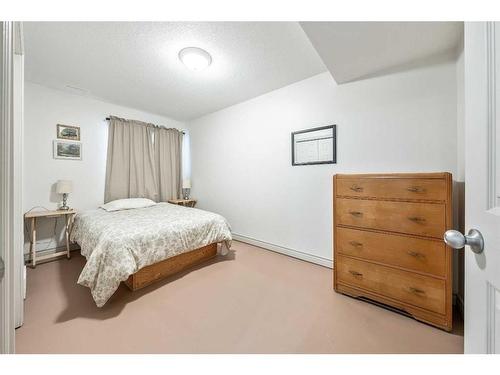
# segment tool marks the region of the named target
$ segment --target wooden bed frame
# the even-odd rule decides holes
[[[151,265],[145,267],[129,277],[124,283],[133,291],[143,288],[157,281],[164,279],[177,273],[181,272],[215,257],[217,254],[217,242],[209,245],[175,256]]]

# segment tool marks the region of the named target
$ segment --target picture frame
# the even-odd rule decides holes
[[[76,141],[80,141],[80,127],[61,124],[57,124],[57,137],[58,139],[62,139]]]
[[[55,159],[78,160],[82,160],[82,143],[78,142],[61,140],[53,140],[53,158]]]
[[[335,124],[297,131],[291,133],[291,142],[292,166],[298,166],[324,164],[336,164],[337,160],[337,130]]]

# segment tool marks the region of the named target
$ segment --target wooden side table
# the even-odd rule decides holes
[[[198,200],[192,199],[171,199],[167,201],[170,203],[175,204],[187,207],[193,207],[196,205],[197,201]]]
[[[25,219],[30,219],[31,223],[31,237],[30,242],[31,264],[32,268],[35,268],[37,260],[36,256],[36,226],[38,218],[56,218],[64,216],[65,220],[66,251],[60,251],[53,254],[42,256],[38,260],[45,260],[55,258],[65,254],[69,260],[70,256],[69,237],[72,227],[76,211],[72,209],[69,210],[40,211],[38,211],[25,213]]]

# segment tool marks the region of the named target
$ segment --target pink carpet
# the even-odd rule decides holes
[[[101,309],[96,307],[87,288],[77,285],[76,281],[84,263],[84,258],[75,254],[70,261],[64,259],[40,265],[35,269],[28,269],[27,299],[25,306],[25,324],[16,331],[16,353],[463,353],[462,325],[459,321],[453,333],[448,333],[379,307],[335,293],[332,288],[332,270],[239,242],[233,242],[233,252],[226,258],[218,258],[204,266],[133,293],[122,285],[108,303]]]

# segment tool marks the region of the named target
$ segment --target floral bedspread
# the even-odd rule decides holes
[[[151,207],[110,212],[101,209],[83,212],[76,215],[70,239],[80,245],[82,255],[86,257],[87,262],[79,277],[78,284],[89,287],[97,306],[102,307],[117,289],[120,283],[143,267],[186,252],[217,242],[222,242],[225,250],[229,249],[232,240],[230,227],[225,218],[217,214],[193,208],[188,208],[167,203],[160,203]]]

